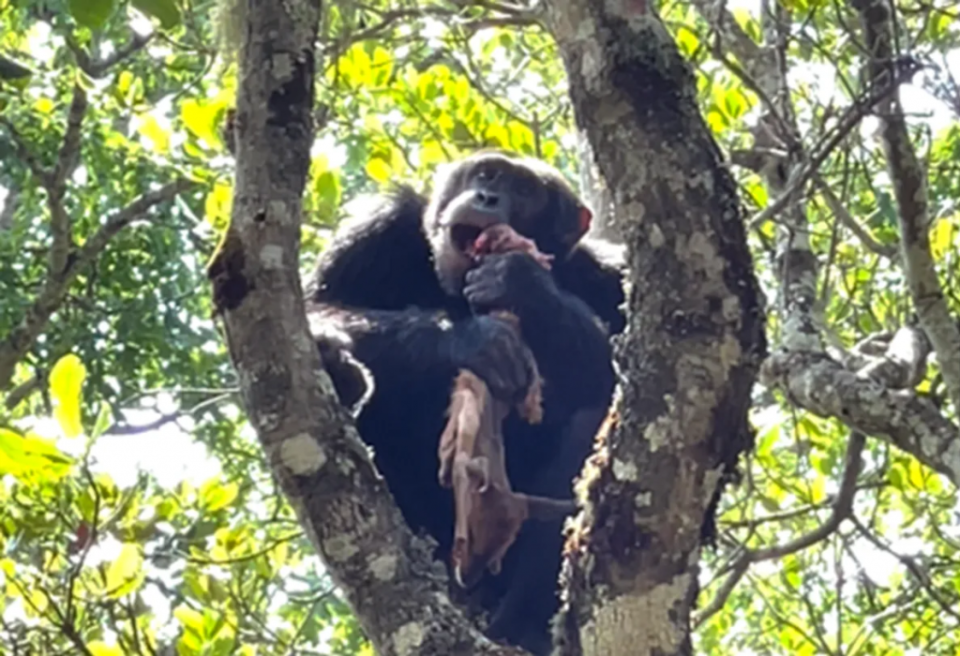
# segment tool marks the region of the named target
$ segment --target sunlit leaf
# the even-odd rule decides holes
[[[388,49],[380,46],[375,46],[371,60],[371,67],[373,75],[373,84],[376,86],[382,86],[388,81],[393,70],[393,57]]]
[[[170,135],[168,131],[164,129],[153,115],[147,114],[139,117],[137,132],[144,137],[148,139],[150,143],[157,152],[163,154],[169,150],[169,143]]]
[[[225,229],[229,222],[232,203],[232,186],[224,181],[218,181],[208,193],[205,199],[204,208],[204,217],[210,224],[214,228],[219,231]]]
[[[209,147],[221,147],[222,145],[219,133],[220,124],[227,107],[227,102],[224,97],[209,101],[203,101],[191,99],[184,101],[181,107],[181,119],[188,130],[194,135],[205,142]]]
[[[827,478],[822,475],[816,475],[810,485],[810,491],[811,495],[810,500],[813,503],[821,503],[826,497],[826,486]]]
[[[119,556],[109,563],[106,574],[106,587],[110,598],[119,598],[135,590],[142,582],[144,574],[142,570],[143,558],[140,545],[127,543],[122,546]]]
[[[67,474],[74,459],[64,454],[58,449],[53,441],[31,433],[24,436],[8,429],[0,428],[0,474],[10,474],[19,477],[29,473],[37,474],[44,478],[55,480]]]
[[[707,113],[707,122],[711,130],[716,134],[722,134],[727,127],[727,122],[723,115],[718,110],[712,110]]]
[[[761,41],[761,32],[759,22],[747,8],[740,6],[732,9],[732,13],[736,21],[752,40],[759,42]]]
[[[52,99],[46,97],[40,97],[33,103],[33,109],[38,113],[47,115],[52,114],[56,106]]]
[[[684,26],[680,26],[676,33],[677,44],[685,57],[689,58],[695,53],[700,45],[700,41],[695,31]]]
[[[949,217],[945,217],[935,222],[929,234],[932,256],[937,260],[942,260],[951,247],[955,232],[954,221]]]
[[[86,370],[83,364],[76,355],[68,354],[60,359],[54,366],[49,376],[50,393],[54,403],[54,415],[66,437],[76,437],[82,433],[80,401],[82,386],[86,376]]]
[[[207,512],[214,512],[225,507],[231,503],[236,499],[239,489],[237,485],[233,483],[222,484],[219,479],[212,479],[202,485],[199,490],[200,502]]]
[[[365,169],[368,175],[374,180],[379,183],[384,183],[391,178],[392,171],[388,163],[383,159],[379,157],[372,157],[366,164]]]
[[[909,460],[907,469],[908,473],[908,480],[911,486],[918,489],[923,490],[925,486],[926,468],[915,458],[910,458]]]
[[[203,614],[185,605],[181,605],[174,609],[173,614],[180,622],[185,629],[180,636],[180,643],[192,650],[193,653],[199,653],[204,645],[203,637],[204,618]]]
[[[109,645],[102,641],[91,641],[86,644],[86,648],[90,652],[91,656],[124,656],[122,649],[117,645]]]

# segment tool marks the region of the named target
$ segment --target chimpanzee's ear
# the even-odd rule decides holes
[[[584,205],[579,208],[578,223],[579,232],[581,238],[588,232],[592,222],[593,216],[592,211]]]

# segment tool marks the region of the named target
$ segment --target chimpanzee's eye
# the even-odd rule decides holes
[[[476,172],[476,178],[482,182],[490,182],[494,180],[498,177],[499,171],[491,165],[481,165]]]
[[[525,196],[531,196],[537,193],[538,184],[536,180],[528,177],[517,177],[513,184],[514,190],[518,195]]]

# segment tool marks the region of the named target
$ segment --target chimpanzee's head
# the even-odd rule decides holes
[[[500,152],[484,151],[452,164],[438,172],[425,218],[425,230],[430,240],[439,281],[449,294],[458,294],[462,288],[464,275],[474,262],[467,251],[484,229],[499,223],[507,223],[520,234],[534,240],[539,250],[561,261],[585,234],[589,226],[592,215],[558,171],[539,160],[516,157]]]

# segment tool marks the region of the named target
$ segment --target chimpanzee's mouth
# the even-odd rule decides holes
[[[481,227],[468,224],[457,224],[450,227],[450,237],[457,250],[462,253],[468,253],[472,246],[483,230]]]

